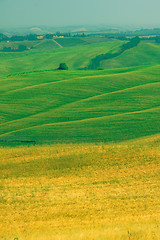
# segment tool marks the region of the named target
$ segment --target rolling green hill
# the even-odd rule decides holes
[[[55,49],[45,50],[35,49],[19,53],[6,53],[0,52],[0,59],[1,63],[0,68],[0,75],[17,73],[20,72],[25,72],[39,70],[47,70],[51,69],[52,70],[58,67],[60,62],[64,62],[68,65],[70,70],[75,70],[75,69],[87,67],[87,66],[92,58],[99,54],[104,53],[113,49],[117,49],[123,43],[120,41],[112,41],[108,42],[94,44],[90,44],[81,46],[80,45],[73,47],[68,47]],[[42,41],[38,47],[42,46],[43,42]]]
[[[0,42],[0,50],[1,52],[4,47],[10,47],[13,49],[17,49],[19,45],[23,45],[27,47],[29,49],[33,49],[44,50],[58,48],[60,47],[54,42],[54,40],[61,45],[63,46],[61,47],[72,47],[80,45],[84,45],[96,43],[106,42],[108,41],[107,38],[106,38],[90,36],[88,37],[69,37],[63,38],[47,39],[32,41],[26,41],[28,40],[20,41],[16,41]]]
[[[89,43],[85,41],[85,38],[71,37],[72,38],[67,37],[69,38],[57,38],[55,39],[56,41],[57,42],[64,47],[71,47],[79,45],[84,45]]]
[[[6,141],[34,141],[38,143],[51,142],[93,142],[102,141],[106,142],[115,141],[120,141],[152,135],[158,133],[160,129],[159,119],[160,117],[160,101],[159,97],[160,87],[159,77],[160,71],[160,65],[154,67],[132,68],[116,70],[90,71],[46,71],[22,74],[1,78],[1,101],[0,105],[1,111],[1,125],[0,140]]]
[[[31,48],[39,50],[43,50],[44,51],[45,50],[59,48],[56,43],[51,40],[42,40],[44,41],[40,40],[42,41],[38,41],[38,43],[32,46],[34,47]]]
[[[123,42],[119,41],[108,41],[100,43],[89,44],[85,45],[79,45],[72,47],[59,48],[57,44],[51,40],[47,40],[41,41],[38,44],[34,45],[34,49],[20,53],[0,53],[0,59],[1,63],[0,68],[0,75],[11,74],[21,72],[25,72],[41,70],[52,70],[58,67],[60,62],[66,62],[70,70],[74,70],[86,68],[89,64],[91,60],[98,55],[103,54],[108,52],[112,53],[118,51]],[[100,68],[104,69],[121,68],[133,66],[150,65],[160,64],[160,57],[159,59],[160,51],[160,46],[155,44],[145,43],[140,43],[140,45],[135,48],[126,51],[119,56],[112,59],[105,60],[100,63]],[[64,41],[67,39],[59,39]],[[68,39],[69,42],[73,39]],[[74,40],[76,41],[76,37]]]
[[[1,191],[0,202],[1,213],[0,218],[0,238],[4,240],[8,239],[37,240],[53,240],[57,239],[66,240],[88,239],[97,240],[123,240],[158,240],[160,235],[159,207],[160,203],[159,191],[160,153],[159,149],[160,139],[160,74],[159,45],[141,43],[138,47],[126,51],[116,58],[101,62],[102,67],[106,70],[84,70],[95,56],[109,52],[116,52],[124,42],[114,41],[66,47],[52,49],[53,41],[41,41],[37,48],[22,53],[0,53],[0,160],[0,187]],[[65,62],[69,67],[68,71],[55,70],[61,62]]]
[[[11,47],[13,49],[17,49],[19,45],[23,45],[27,47],[27,48],[31,48],[40,43],[42,41],[17,41],[13,42],[12,41],[8,42],[0,42],[0,51],[5,47]]]
[[[117,51],[122,44],[121,40],[109,42],[42,51],[38,50],[33,50],[21,53],[0,53],[1,64],[0,68],[1,74],[0,82],[1,86],[0,91],[1,95],[0,104],[1,113],[0,122],[0,139],[4,144],[4,141],[33,141],[37,143],[52,142],[93,142],[102,141],[106,142],[127,140],[155,134],[159,132],[160,128],[159,120],[160,110],[160,102],[159,98],[160,86],[159,78],[160,70],[159,60],[158,56],[160,47],[157,45],[142,43],[137,47],[126,51],[118,57],[102,62],[103,65],[110,61],[110,70],[77,70],[75,69],[85,67],[93,57],[101,53]],[[69,71],[61,71],[53,70],[58,66],[60,62],[65,62],[69,67]],[[114,68],[115,64],[116,61],[116,67],[121,61],[121,68]],[[128,65],[141,65],[142,66],[126,67],[122,67]],[[141,59],[146,59],[145,64]]]
[[[126,51],[119,56],[115,58],[107,60],[102,61],[101,64],[101,68],[108,69],[115,67],[114,68],[128,67],[132,66],[149,65],[160,64],[160,45],[156,44],[147,43],[141,42],[137,47]]]

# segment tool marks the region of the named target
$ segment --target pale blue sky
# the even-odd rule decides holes
[[[0,27],[13,26],[34,26],[41,25],[56,26],[77,25],[114,24],[126,25],[130,24],[139,25],[160,25],[160,0],[93,0],[29,0],[0,0]]]

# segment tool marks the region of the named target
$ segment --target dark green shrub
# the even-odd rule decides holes
[[[68,70],[68,65],[67,67],[66,63],[60,63],[59,68],[58,66],[58,70]]]

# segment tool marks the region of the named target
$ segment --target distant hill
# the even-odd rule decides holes
[[[132,49],[125,51],[124,53],[117,57],[112,59],[105,60],[101,62],[101,67],[105,69],[113,68],[117,68],[133,66],[148,65],[160,64],[160,45],[156,44],[147,43],[141,42],[138,46]]]
[[[0,74],[12,74],[20,72],[34,71],[39,70],[52,70],[58,67],[60,62],[66,62],[70,70],[74,70],[86,67],[89,63],[92,58],[99,54],[104,53],[111,50],[111,49],[115,49],[123,43],[120,41],[110,41],[92,44],[87,44],[82,42],[82,45],[78,45],[80,40],[75,38],[75,40],[56,39],[57,42],[61,43],[64,48],[59,48],[57,44],[52,41],[53,40],[37,41],[32,43],[33,45],[31,50],[20,53],[0,53],[0,59],[1,63],[0,68]],[[78,44],[77,46],[71,47],[71,45],[74,41],[74,45]],[[65,47],[65,45],[70,46],[70,47]],[[28,42],[25,43],[28,44]]]
[[[71,31],[73,32],[86,32],[88,30],[84,27],[80,27],[82,28],[76,28]]]

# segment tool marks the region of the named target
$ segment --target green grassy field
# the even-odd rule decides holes
[[[159,64],[160,62],[160,57],[159,59],[160,51],[160,45],[158,44],[147,43],[141,42],[138,47],[131,49],[125,52],[121,55],[113,59],[106,60],[101,63],[101,67],[106,69],[113,68],[129,67],[134,66],[149,65],[153,64],[151,65]]]
[[[83,68],[87,66],[92,58],[93,58],[98,54],[104,53],[113,49],[117,49],[124,42],[118,41],[109,41],[111,42],[98,43],[94,44],[90,44],[82,46],[80,45],[73,47],[67,47],[59,49],[53,49],[47,50],[35,49],[27,51],[20,53],[0,53],[0,59],[1,63],[0,68],[0,74],[3,75],[16,73],[21,72],[25,72],[39,70],[52,70],[58,67],[60,62],[66,62],[70,70],[76,70],[79,68]]]
[[[159,195],[160,125],[160,69],[159,46],[148,43],[142,43],[137,47],[127,51],[116,58],[101,62],[102,70],[81,70],[90,64],[91,59],[100,54],[117,51],[124,42],[118,41],[108,41],[104,42],[80,45],[77,40],[74,47],[69,46],[69,42],[62,48],[52,49],[52,42],[42,41],[38,48],[21,53],[0,53],[0,146],[0,187],[1,191],[0,200],[1,213],[0,220],[0,238],[4,240],[24,240],[28,239],[33,240],[75,240],[79,239],[88,240],[159,240],[160,232],[160,199]],[[60,62],[65,62],[69,67],[69,71],[57,71]]]
[[[58,47],[51,38],[50,40],[43,39],[43,40],[30,41],[24,40],[26,41],[21,41],[11,42],[13,41],[5,42],[0,42],[0,50],[2,50],[4,46],[5,47],[10,47],[14,49],[17,49],[19,45],[24,45],[28,48],[38,49],[40,50],[44,50],[58,48]],[[101,37],[96,37],[88,36],[83,38],[81,37],[73,37],[61,38],[54,39],[64,47],[68,47],[80,45],[90,44],[95,43],[99,43],[108,41],[107,38]]]
[[[160,70],[159,65],[149,67],[124,69],[119,72],[117,70],[89,71],[70,71],[66,72],[52,71],[46,71],[22,74],[5,77],[1,80],[1,100],[0,105],[1,109],[1,125],[0,140],[7,141],[36,141],[36,143],[67,142],[100,142],[121,141],[155,134],[159,132],[160,102],[159,96],[160,88],[159,78]]]
[[[56,38],[55,40],[64,47],[71,47],[79,45],[84,45],[89,43],[87,42],[86,42],[84,38],[72,37],[70,38]]]
[[[30,48],[37,44],[37,41],[18,41],[14,42],[0,42],[0,50],[1,50],[5,47],[11,47],[13,49],[17,49],[19,45],[24,45],[28,48]],[[40,42],[39,40],[38,42]]]

